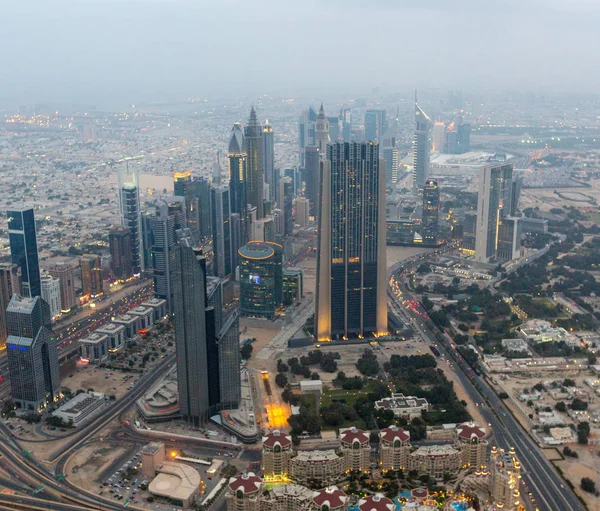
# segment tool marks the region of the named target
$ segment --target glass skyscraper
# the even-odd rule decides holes
[[[437,180],[429,179],[425,182],[423,193],[422,222],[421,233],[424,245],[437,245],[439,242],[439,224],[440,202],[440,192]]]
[[[253,106],[247,126],[245,127],[244,150],[247,156],[246,165],[246,191],[248,204],[256,208],[256,218],[261,220],[264,216],[264,206],[263,202],[264,182],[264,168],[263,145],[262,137],[263,133],[262,127],[258,120]]]
[[[120,211],[121,215],[121,224],[131,232],[131,247],[132,269],[134,275],[139,276],[144,270],[143,243],[140,202],[139,193],[139,175],[137,170],[131,170],[127,167],[126,169],[120,169],[117,174],[118,178]]]
[[[22,290],[23,295],[29,297],[41,296],[41,284],[37,242],[35,221],[33,208],[21,208],[7,211],[9,239],[12,262],[21,268]]]
[[[241,123],[236,122],[232,129],[228,150],[229,178],[230,202],[231,214],[239,214],[239,222],[240,232],[237,238],[239,244],[234,247],[235,253],[244,244],[247,242],[247,205],[246,182],[246,154],[244,151],[244,138]]]
[[[415,132],[413,142],[413,188],[416,190],[422,190],[429,175],[430,158],[431,144],[430,140],[431,120],[418,104],[415,93]]]
[[[385,261],[386,233],[385,208],[385,176],[382,171],[385,165],[379,158],[379,147],[377,143],[345,143],[332,143],[327,146],[326,160],[322,164],[322,191],[319,212],[316,315],[315,333],[318,340],[330,340],[336,338],[361,338],[368,335],[379,335],[387,332],[387,318]]]

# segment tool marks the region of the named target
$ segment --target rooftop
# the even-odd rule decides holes
[[[108,341],[108,336],[104,334],[96,332],[92,332],[87,335],[83,338],[79,339],[79,342],[85,344],[97,344]]]
[[[389,442],[393,442],[397,439],[403,442],[410,441],[410,433],[406,430],[403,429],[396,426],[391,426],[380,431],[380,437],[384,440]]]
[[[191,498],[197,492],[201,482],[200,476],[196,469],[190,466],[184,464],[171,462],[164,462],[158,469],[159,473],[149,485],[148,490],[153,494],[166,497],[175,500],[180,500],[185,501]]]
[[[355,427],[340,429],[340,440],[342,443],[351,444],[357,441],[362,444],[369,442],[369,434],[364,431],[360,430]]]
[[[278,444],[282,447],[287,447],[291,445],[292,441],[290,436],[277,430],[276,430],[264,437],[263,438],[263,446],[272,447]]]
[[[417,407],[423,407],[429,405],[426,399],[413,396],[405,396],[401,394],[397,394],[391,397],[384,398],[376,402],[377,406],[382,408],[391,409],[397,408],[398,409],[405,409]]]
[[[316,491],[313,498],[313,503],[321,510],[325,505],[329,509],[334,509],[345,505],[347,498],[346,494],[341,490],[334,486]]]
[[[453,455],[459,453],[459,451],[452,447],[448,445],[431,445],[427,446],[421,446],[415,451],[410,456],[428,456],[432,457],[436,456],[444,457]]]
[[[250,472],[230,478],[229,483],[229,487],[232,492],[236,492],[240,490],[245,494],[253,493],[259,490],[261,486],[261,479],[253,473]]]
[[[395,507],[392,501],[380,494],[375,494],[377,495],[369,496],[359,501],[358,509],[361,511],[392,511]]]
[[[94,403],[100,400],[104,400],[104,396],[102,394],[94,393],[80,393],[71,399],[55,411],[57,412],[66,413],[70,414],[75,415],[81,412]]]
[[[485,437],[486,433],[485,429],[481,428],[477,424],[473,423],[465,423],[458,426],[456,430],[457,436],[462,439],[469,440],[477,438],[477,439],[481,439]]]
[[[339,457],[335,450],[331,449],[325,450],[303,451],[299,451],[297,456],[294,459],[298,461],[303,461],[317,463],[325,462],[339,458]]]

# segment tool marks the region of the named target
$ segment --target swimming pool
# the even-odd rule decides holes
[[[468,509],[468,505],[466,502],[462,501],[452,502],[451,507],[456,511],[465,511]]]

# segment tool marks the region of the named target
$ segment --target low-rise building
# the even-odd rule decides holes
[[[53,417],[60,418],[66,425],[78,427],[84,424],[93,417],[98,414],[105,405],[106,402],[104,394],[93,392],[85,392],[78,394],[52,413]]]
[[[91,363],[100,363],[106,361],[108,355],[109,343],[109,339],[107,335],[96,331],[89,334],[83,338],[79,339],[80,353],[81,358],[90,362]]]
[[[138,330],[148,330],[153,326],[154,322],[154,310],[150,307],[140,305],[129,310],[127,314],[139,317],[138,324]]]
[[[148,486],[148,491],[153,495],[168,499],[171,504],[187,509],[193,506],[196,495],[200,494],[201,477],[197,470],[191,466],[181,463],[169,462],[164,462],[156,467],[157,473],[156,477],[152,480]]]
[[[438,479],[442,479],[445,474],[456,475],[460,471],[462,464],[462,453],[453,447],[446,445],[433,445],[429,446],[422,446],[409,455],[409,470],[415,470],[421,475],[425,475]]]
[[[401,470],[407,471],[408,465],[408,457],[411,451],[410,436],[410,432],[396,426],[392,426],[379,431],[379,465],[381,470],[385,472],[392,470],[396,471]]]
[[[375,402],[375,409],[382,409],[393,410],[395,417],[400,417],[407,418],[411,420],[416,417],[420,417],[423,411],[428,411],[428,403],[426,399],[412,396],[405,396],[402,394],[395,394],[391,397],[387,397]]]
[[[152,308],[154,316],[153,323],[163,320],[167,314],[166,309],[166,304],[167,304],[166,300],[160,298],[154,297],[146,301],[141,304],[143,306]]]
[[[144,447],[141,452],[142,476],[147,478],[155,476],[158,466],[162,464],[165,458],[165,448],[164,443],[158,442],[151,442]]]
[[[125,329],[124,325],[111,322],[99,327],[95,332],[100,334],[104,334],[108,336],[108,348],[109,352],[113,353],[121,350],[124,345],[125,339]]]
[[[138,335],[139,325],[139,317],[135,315],[127,314],[122,314],[114,319],[112,323],[118,324],[123,326],[125,330],[125,340],[130,340]]]

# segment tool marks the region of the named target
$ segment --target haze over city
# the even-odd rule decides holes
[[[461,88],[468,91],[529,90],[540,92],[588,93],[599,90],[600,72],[591,59],[598,42],[597,28],[600,17],[600,4],[592,0],[509,0],[487,1],[466,0],[411,2],[392,0],[222,1],[164,0],[62,0],[54,1],[32,0],[23,2],[3,2],[0,24],[0,42],[5,49],[0,56],[3,86],[0,95],[1,105],[55,101],[117,107],[140,101],[208,97],[273,95],[277,96],[363,94],[378,86],[394,92],[407,92],[416,88]],[[350,57],[357,72],[350,77],[339,68]]]

